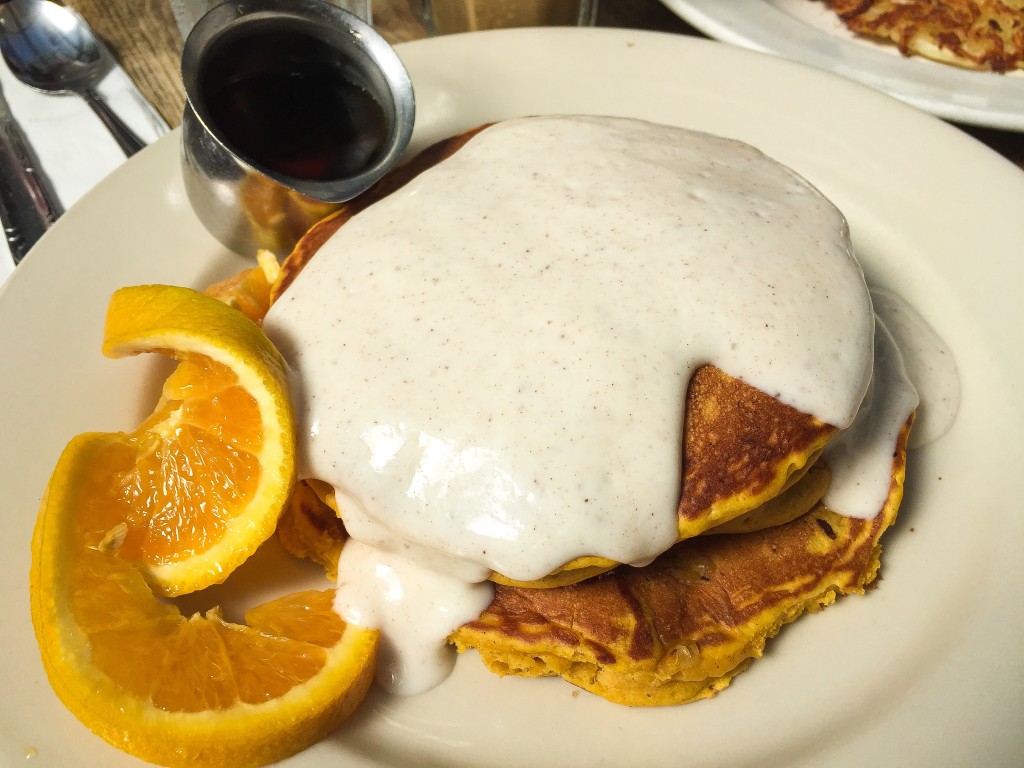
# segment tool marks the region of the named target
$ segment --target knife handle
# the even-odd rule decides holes
[[[63,207],[52,185],[22,129],[12,117],[6,116],[0,122],[0,221],[15,264],[19,263],[32,246],[63,212]]]

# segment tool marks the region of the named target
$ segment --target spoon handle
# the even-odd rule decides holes
[[[0,95],[0,221],[15,264],[19,263],[32,246],[63,212],[63,207],[52,185],[22,129],[11,114],[2,95]]]
[[[145,142],[140,139],[116,114],[94,89],[86,89],[80,93],[86,102],[93,110],[110,132],[126,156],[130,157],[146,146]]]

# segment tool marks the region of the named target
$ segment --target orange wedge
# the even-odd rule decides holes
[[[269,309],[271,302],[271,288],[280,275],[280,266],[275,256],[268,250],[258,250],[257,255],[257,266],[241,271],[229,278],[209,286],[204,293],[240,311],[255,322],[261,322]]]
[[[115,291],[108,310],[102,351],[113,358],[155,350],[174,357],[180,364],[166,381],[156,411],[134,432],[120,436],[130,460],[110,481],[116,489],[109,497],[116,510],[118,556],[141,566],[148,581],[161,595],[172,596],[200,589],[223,580],[272,534],[294,479],[294,429],[284,361],[259,327],[241,312],[191,289],[167,286],[138,286]]]
[[[168,766],[256,766],[279,760],[312,744],[336,727],[363,698],[372,680],[378,633],[347,625],[333,612],[331,591],[296,593],[248,611],[245,625],[226,622],[216,610],[185,618],[174,605],[156,598],[137,567],[117,555],[125,535],[118,479],[138,462],[136,449],[120,434],[84,434],[71,441],[59,460],[45,494],[33,537],[30,585],[32,619],[46,672],[57,695],[86,726],[114,745],[145,760]]]

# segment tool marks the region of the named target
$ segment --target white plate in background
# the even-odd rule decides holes
[[[1024,130],[1024,72],[1019,71],[1003,74],[968,70],[918,57],[903,57],[894,45],[854,35],[824,3],[814,0],[661,0],[669,9],[707,35],[725,42],[777,55],[836,73],[879,89],[938,116],[968,124],[1020,131]]]

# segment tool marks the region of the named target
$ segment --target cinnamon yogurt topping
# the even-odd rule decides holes
[[[265,328],[292,366],[304,446],[300,473],[333,484],[351,542],[343,549],[336,606],[347,619],[384,628],[390,660],[382,664],[383,682],[394,691],[415,692],[432,686],[447,674],[436,653],[452,630],[478,614],[491,598],[487,577],[493,570],[520,581],[537,579],[579,556],[597,555],[627,564],[648,561],[676,542],[684,395],[691,373],[706,362],[840,429],[852,424],[871,381],[875,319],[871,300],[841,213],[804,179],[746,144],[701,133],[628,119],[597,117],[544,117],[500,122],[389,197],[357,215],[322,247],[266,317]],[[908,398],[885,423],[905,422],[913,405]]]

